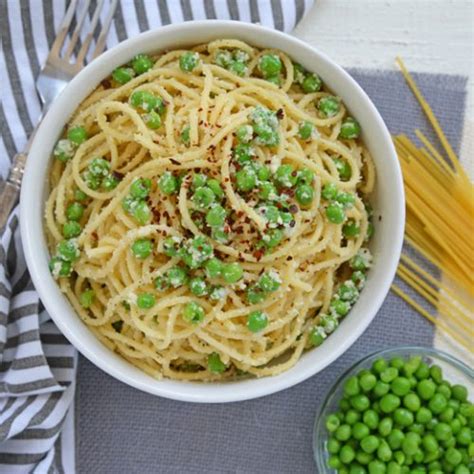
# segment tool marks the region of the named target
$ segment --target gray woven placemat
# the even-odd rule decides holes
[[[366,354],[377,349],[410,344],[431,346],[433,341],[433,327],[394,295],[390,293],[379,313],[367,331],[344,355],[324,371],[297,386],[277,394],[256,400],[224,405],[205,405],[177,402],[145,394],[113,379],[81,357],[79,368],[76,407],[78,472],[99,474],[198,473],[214,474],[221,473],[315,473],[312,455],[312,429],[315,411],[336,378],[354,362]],[[416,127],[429,130],[419,107],[399,74],[392,72],[370,72],[356,70],[351,72],[368,93],[382,114],[392,133],[410,132]],[[458,150],[461,137],[465,99],[466,79],[456,76],[419,74],[415,77],[438,117],[452,145]]]

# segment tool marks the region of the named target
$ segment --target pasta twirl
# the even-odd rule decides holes
[[[46,206],[45,225],[52,257],[50,270],[77,313],[102,342],[151,376],[203,381],[278,374],[294,365],[304,351],[323,342],[358,299],[371,258],[366,245],[373,230],[368,199],[376,178],[371,158],[359,137],[360,127],[316,74],[307,71],[279,50],[260,50],[231,38],[151,57],[140,55],[105,79],[72,116],[64,137],[57,142],[50,174],[51,191]]]

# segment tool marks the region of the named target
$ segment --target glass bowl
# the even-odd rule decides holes
[[[474,382],[474,371],[462,362],[444,352],[431,348],[411,346],[406,346],[378,351],[368,355],[355,364],[339,377],[334,385],[329,391],[321,407],[317,410],[313,433],[313,452],[318,474],[335,474],[337,471],[328,467],[327,462],[329,455],[327,448],[328,433],[325,424],[327,416],[338,409],[338,403],[342,397],[344,384],[347,379],[363,369],[369,369],[377,358],[390,359],[396,357],[407,359],[412,356],[421,356],[425,363],[439,365],[443,370],[443,377],[453,384],[461,384],[468,387],[469,397],[472,401]]]

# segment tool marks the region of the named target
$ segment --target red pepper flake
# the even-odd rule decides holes
[[[291,220],[293,221],[290,221],[289,226],[293,228],[294,227],[296,223],[295,220]]]
[[[260,260],[263,256],[264,255],[264,251],[260,249],[253,252],[253,255],[256,260],[257,258],[257,261],[261,261]]]
[[[280,120],[283,119],[284,115],[284,111],[281,107],[280,109],[278,109],[276,113],[276,117]]]
[[[175,165],[179,165],[181,164],[178,160],[171,158],[170,157],[170,161]]]
[[[286,260],[289,261],[293,260],[293,257],[292,256],[288,256]]]
[[[289,209],[290,213],[295,214],[298,212],[298,207],[294,204],[293,204],[289,206]]]

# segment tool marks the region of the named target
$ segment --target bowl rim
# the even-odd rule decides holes
[[[205,20],[173,24],[145,32],[119,43],[86,66],[65,88],[49,109],[34,138],[25,170],[20,200],[20,226],[27,265],[35,287],[53,321],[67,338],[87,359],[113,377],[145,392],[177,400],[194,402],[217,403],[247,400],[271,394],[296,385],[322,370],[347,350],[365,330],[376,315],[389,291],[395,273],[402,247],[405,217],[405,203],[402,174],[390,134],[380,114],[371,100],[355,80],[343,69],[322,52],[299,39],[281,32],[258,25],[228,20]],[[61,312],[73,313],[78,323],[85,326],[70,305],[65,303],[65,297],[58,294],[57,284],[51,279],[47,266],[48,252],[41,247],[44,240],[43,218],[37,215],[44,197],[35,192],[37,180],[46,169],[34,169],[38,161],[42,160],[41,146],[52,130],[60,130],[54,118],[61,114],[61,108],[67,108],[67,97],[81,87],[81,83],[88,75],[93,76],[106,69],[109,74],[118,57],[125,54],[130,58],[152,41],[156,43],[156,50],[160,50],[160,39],[175,34],[194,34],[195,38],[187,43],[199,44],[199,36],[209,35],[210,26],[226,37],[238,37],[255,35],[255,43],[259,44],[258,35],[263,33],[267,44],[274,38],[291,47],[304,49],[311,58],[350,88],[360,102],[360,107],[376,125],[374,134],[383,142],[384,154],[390,165],[396,193],[394,197],[394,232],[385,256],[388,262],[384,269],[370,308],[355,330],[336,346],[332,352],[320,360],[316,358],[311,366],[297,372],[285,372],[277,376],[234,382],[204,384],[198,383],[155,379],[127,368],[116,359],[117,355],[108,350],[104,352],[99,346],[92,348],[85,338],[76,322],[71,319],[72,328],[63,320]],[[39,218],[42,226],[34,223]],[[124,364],[131,364],[120,358]],[[48,157],[44,168],[48,167]],[[61,121],[61,129],[65,122]]]
[[[405,358],[409,355],[420,356],[424,358],[429,357],[436,359],[440,359],[450,366],[455,368],[474,381],[474,370],[461,360],[443,350],[432,347],[416,346],[407,345],[375,350],[367,354],[355,362],[341,373],[331,385],[323,399],[321,405],[317,408],[313,425],[312,442],[313,458],[320,474],[331,474],[336,471],[327,469],[321,449],[321,441],[316,439],[322,429],[324,431],[324,415],[327,409],[337,397],[337,393],[339,389],[350,375],[361,369],[369,360],[373,359],[394,357],[405,353]]]

